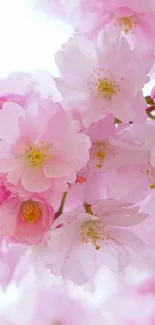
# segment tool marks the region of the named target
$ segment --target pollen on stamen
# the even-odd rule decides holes
[[[39,203],[30,199],[22,203],[21,208],[21,219],[22,221],[26,221],[30,224],[34,224],[37,220],[38,221],[41,216],[41,210],[39,206]]]
[[[99,141],[94,145],[93,149],[92,158],[97,160],[96,167],[98,168],[102,168],[102,166],[103,162],[106,157],[107,153],[107,147],[105,143],[100,141]]]
[[[100,169],[102,168],[104,163],[106,159],[110,160],[114,157],[116,153],[112,145],[106,141],[95,141],[97,142],[93,144],[91,151],[91,159],[96,161],[96,167]]]
[[[52,158],[52,156],[49,152],[49,148],[45,146],[44,142],[42,140],[39,145],[34,145],[32,144],[28,145],[25,155],[25,157],[29,165],[35,169],[37,169],[41,168],[45,161],[46,161],[51,158]]]
[[[120,17],[119,20],[119,24],[122,29],[126,35],[127,34],[133,29],[133,28],[137,26],[137,21],[135,16],[130,16],[126,17]]]
[[[81,239],[82,243],[86,243],[91,242],[97,251],[98,249],[99,251],[100,247],[97,242],[99,240],[104,240],[107,244],[107,242],[109,238],[109,233],[105,232],[105,228],[101,221],[99,220],[87,220],[89,221],[85,221],[82,225],[81,223],[81,231],[80,236],[81,234]]]
[[[111,78],[111,80],[107,78],[102,78],[104,79],[98,79],[98,87],[97,94],[98,96],[102,96],[107,99],[110,100],[112,99],[113,95],[115,95],[119,89],[117,83],[113,80]]]
[[[104,69],[100,69],[98,72],[94,71],[94,72],[91,76],[91,78],[89,82],[87,82],[88,87],[91,95],[96,93],[97,96],[105,98],[106,100],[110,100],[114,97],[113,96],[117,94],[120,90],[119,86],[115,80],[114,76],[111,74],[109,70],[108,69],[105,73]]]

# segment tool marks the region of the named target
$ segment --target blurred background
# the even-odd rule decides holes
[[[54,74],[56,73],[56,66],[54,62],[54,55],[64,42],[66,42],[72,33],[71,27],[60,21],[49,18],[44,14],[34,9],[33,4],[33,0],[0,0],[0,45],[1,43],[0,52],[0,77],[6,77],[11,71],[22,70],[27,71],[42,70],[44,69],[50,71]]]

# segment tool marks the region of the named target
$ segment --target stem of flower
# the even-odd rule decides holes
[[[68,192],[67,190],[65,193],[64,191],[61,201],[60,206],[58,210],[55,215],[55,219],[57,219],[63,212],[64,207]]]

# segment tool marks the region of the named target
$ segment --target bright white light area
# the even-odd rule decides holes
[[[1,44],[0,53],[0,77],[4,77],[13,71],[17,71],[21,70],[26,71],[31,71],[44,69],[53,72],[55,75],[57,70],[54,60],[54,55],[60,48],[62,44],[66,42],[73,32],[70,27],[65,25],[60,22],[49,19],[43,14],[32,10],[32,0],[0,0],[0,40]]]

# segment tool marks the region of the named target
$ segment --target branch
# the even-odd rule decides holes
[[[67,190],[65,193],[64,191],[64,193],[61,200],[60,206],[58,210],[55,215],[55,219],[57,219],[63,212],[64,207],[68,192]]]

